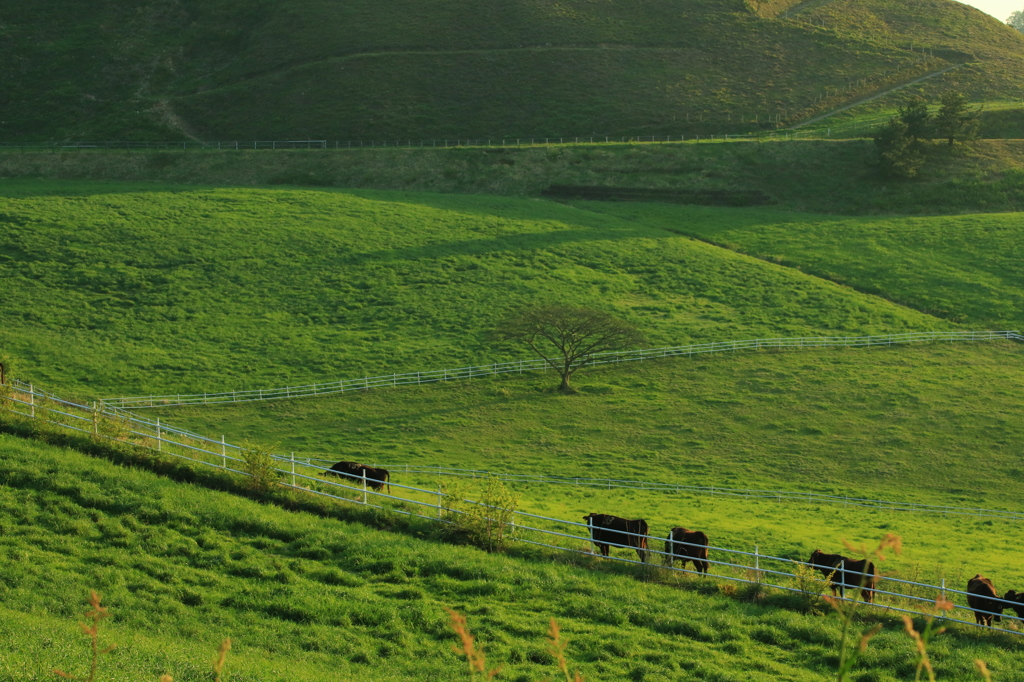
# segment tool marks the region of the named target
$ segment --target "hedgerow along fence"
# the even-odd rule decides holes
[[[487,376],[552,370],[550,365],[545,359],[532,359],[457,368],[399,373],[278,388],[240,390],[227,392],[139,396],[102,399],[103,406],[130,409],[250,402],[310,397],[404,385],[415,385],[469,379]],[[1019,331],[937,331],[861,336],[771,338],[699,343],[687,345],[625,351],[616,351],[592,354],[582,363],[588,366],[628,362],[640,362],[654,359],[742,351],[807,349],[811,348],[888,346],[913,343],[943,341],[1024,340]]]
[[[154,420],[143,419],[122,410],[109,410],[95,402],[91,407],[58,398],[23,382],[11,380],[0,397],[0,408],[15,414],[97,438],[125,442],[159,453],[246,477],[243,447],[200,436]],[[336,481],[323,478],[329,468],[301,462],[292,456],[273,455],[278,485],[291,490],[442,523],[452,523],[461,511],[453,509],[441,484],[436,490],[390,482],[387,492],[375,490],[365,476],[338,475]],[[710,545],[708,562],[715,570],[701,579],[722,580],[816,597],[829,588],[824,578],[817,578],[801,560],[762,553],[757,545],[752,552]],[[656,570],[701,576],[697,571],[674,566],[655,565],[626,556],[594,557],[589,525],[515,510],[505,528],[512,542],[591,558],[595,562],[603,560],[636,565],[643,570]],[[875,588],[876,601],[870,606],[889,612],[928,616],[934,611],[926,608],[940,595],[951,601],[966,601],[968,593],[947,587],[944,580],[938,585],[882,576],[881,581],[888,589]],[[977,612],[964,604],[955,604],[953,610],[939,615],[941,620],[1017,634],[1024,633],[970,622],[965,614]],[[649,545],[660,538],[655,535],[622,534],[648,538],[649,554],[666,564],[670,554]],[[627,544],[607,543],[621,550],[634,551]],[[489,508],[475,500],[460,500],[467,504]],[[859,601],[859,589],[844,601]],[[1002,616],[1013,623],[1023,620],[1012,615]],[[1009,609],[1013,602],[998,599]]]

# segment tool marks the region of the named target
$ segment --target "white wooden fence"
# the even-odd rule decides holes
[[[127,442],[173,457],[240,475],[246,475],[241,448],[226,441],[206,438],[154,420],[142,419],[121,410],[107,410],[97,403],[90,407],[63,400],[19,381],[10,381],[10,395],[0,398],[0,408],[24,417],[41,420],[59,428]],[[336,481],[323,478],[328,468],[301,462],[292,456],[275,456],[278,485],[303,492],[448,524],[458,512],[447,507],[443,488],[434,490],[390,482],[389,493],[372,489],[365,476],[339,476]],[[818,595],[827,588],[823,581],[809,581],[804,561],[761,553],[757,546],[753,552],[714,546],[708,561],[716,571],[700,579],[734,581],[782,591]],[[964,604],[968,593],[939,585],[882,577],[885,589],[875,588],[876,601],[870,607],[887,612],[927,615],[939,594],[956,603],[954,610],[940,616],[941,620],[969,625],[970,608]],[[516,510],[506,530],[513,542],[579,555],[592,555],[589,525]],[[632,548],[610,542],[630,555],[593,560],[636,564],[648,570],[660,570],[701,576],[692,569],[645,564],[631,557]],[[664,562],[670,556],[652,545],[658,538],[651,534],[648,538],[649,554]],[[977,626],[1017,634],[1024,634],[1016,629]],[[859,590],[853,590],[846,601],[859,601]],[[1004,616],[1007,622],[1020,623],[1020,617]],[[796,572],[803,565],[804,577]],[[471,499],[464,503],[479,504]]]
[[[549,370],[551,366],[544,359],[531,359],[466,367],[401,373],[277,388],[253,389],[224,392],[213,392],[108,398],[102,400],[104,406],[128,409],[249,402],[309,397],[403,385],[413,385],[475,378],[486,376]],[[859,336],[770,338],[703,343],[648,349],[599,353],[589,356],[582,364],[591,365],[641,361],[662,358],[752,350],[804,349],[809,348],[887,346],[912,343],[943,341],[975,341],[1005,339],[1024,341],[1019,331],[935,331]]]

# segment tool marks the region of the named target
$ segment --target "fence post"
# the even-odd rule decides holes
[[[96,401],[93,401],[93,435],[98,437],[98,429],[99,413]]]
[[[35,403],[34,396],[35,398],[34,387],[30,382],[29,388],[30,396],[30,414],[31,418],[35,419]]]
[[[759,549],[758,545],[755,545],[754,560],[755,576],[755,580],[759,585],[761,581],[761,576],[759,568]]]
[[[162,441],[161,434],[160,421],[159,416],[156,420],[156,430],[157,448],[158,452],[162,452]]]
[[[440,482],[438,486],[438,490],[437,517],[440,519],[442,515],[442,501],[443,497],[442,490]]]
[[[294,488],[296,484],[295,475],[295,453],[291,451],[291,484]]]
[[[363,504],[366,505],[367,503],[366,480],[366,470],[365,465],[362,469],[362,482],[363,500]]]
[[[222,451],[222,468],[226,468],[226,446],[225,437],[223,434],[221,439]]]

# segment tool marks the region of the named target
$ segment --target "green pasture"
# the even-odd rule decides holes
[[[76,452],[0,435],[3,576],[0,626],[7,646],[0,660],[0,680],[50,680],[54,666],[80,676],[88,669],[88,644],[78,628],[88,589],[98,590],[113,616],[101,625],[101,641],[119,645],[102,661],[102,680],[152,679],[166,672],[183,681],[207,679],[214,650],[225,636],[233,638],[226,678],[239,680],[400,679],[461,679],[467,670],[451,649],[455,640],[442,607],[454,607],[466,615],[493,665],[503,665],[502,678],[527,681],[550,677],[556,670],[542,640],[549,618],[556,618],[568,643],[568,660],[589,679],[828,680],[833,674],[840,623],[836,616],[817,609],[806,615],[800,599],[772,593],[754,602],[742,598],[743,592],[712,579],[670,580],[588,557],[554,562],[538,553],[514,551],[507,557],[417,538],[435,533],[431,526],[406,525],[403,534],[265,505],[84,456]],[[974,658],[984,659],[1001,681],[1024,680],[1016,663],[1022,645],[1016,635],[983,634],[956,625],[931,646],[935,666],[951,679],[970,679]],[[880,621],[885,626],[859,666],[860,679],[904,680],[913,674],[912,644],[895,617],[873,610],[856,620],[858,631]]]
[[[526,349],[495,345],[487,335],[500,318],[517,307],[543,300],[595,305],[631,319],[647,334],[650,346],[755,337],[879,333],[948,328],[945,321],[786,268],[703,243],[669,230],[546,201],[479,196],[282,189],[223,189],[89,183],[78,184],[11,181],[0,201],[0,285],[6,293],[0,319],[0,348],[15,359],[14,374],[87,399],[112,395],[216,391],[287,385],[479,364],[527,356]],[[712,219],[771,219],[773,211],[722,212]]]
[[[224,433],[232,443],[248,439],[274,445],[278,452],[331,460],[353,460],[398,467],[405,464],[493,470],[498,472],[655,481],[688,485],[796,490],[927,503],[1017,509],[1022,482],[1018,444],[1024,434],[1017,413],[1022,385],[1021,346],[1011,341],[884,348],[741,353],[675,358],[584,370],[577,376],[575,396],[558,394],[554,375],[537,374],[356,392],[333,397],[142,412],[217,438]],[[541,493],[541,512],[560,509]]]
[[[774,214],[769,222],[714,219],[704,215],[705,209],[660,205],[635,205],[592,202],[580,207],[678,231],[754,256],[791,267],[921,311],[977,328],[1019,329],[1024,323],[1024,274],[1017,265],[1024,257],[1024,226],[1018,213],[921,217],[847,217]],[[1018,181],[1024,181],[1024,171],[1015,171]]]

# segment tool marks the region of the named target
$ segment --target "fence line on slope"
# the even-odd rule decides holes
[[[85,141],[46,143],[0,144],[0,152],[58,152],[90,150],[141,151],[167,150],[172,151],[218,151],[308,150],[395,149],[427,149],[464,147],[485,148],[516,148],[576,145],[606,145],[672,143],[700,143],[738,141],[784,141],[825,137],[820,130],[780,129],[750,133],[722,133],[689,135],[575,136],[476,138],[363,140],[315,140],[193,141]]]
[[[199,440],[181,430],[155,421],[140,419],[122,411],[108,411],[97,403],[90,407],[61,399],[22,382],[10,381],[5,394],[0,395],[0,407],[12,413],[98,438],[132,443],[164,455],[179,458],[234,474],[245,475],[243,447],[207,438]],[[373,489],[366,476],[340,475],[337,482],[321,478],[329,469],[306,464],[306,471],[297,470],[294,455],[273,457],[283,467],[274,467],[281,487],[443,523],[454,523],[463,512],[446,505],[443,487],[433,490],[390,482],[387,493]],[[707,559],[717,572],[704,578],[724,580],[814,596],[822,594],[829,583],[797,573],[806,562],[762,553],[756,545],[753,552],[709,546],[709,550],[735,560]],[[513,542],[591,557],[592,528],[585,524],[515,510],[507,529]],[[873,589],[874,594],[887,598],[887,603],[874,603],[870,606],[890,612],[929,616],[933,611],[913,606],[933,603],[939,595],[967,596],[966,592],[936,585],[881,576],[880,581],[895,586],[891,589]],[[656,566],[627,557],[609,556],[606,560],[683,574],[702,575],[696,571],[669,565]],[[942,620],[1020,635],[1024,632],[981,625],[948,615],[939,615]],[[668,563],[670,552],[647,548],[647,555],[653,555]],[[990,614],[957,604],[953,610]],[[621,532],[626,536],[655,539],[655,535]],[[626,543],[605,543],[618,548],[631,550],[628,538]],[[460,500],[465,503],[488,507],[474,500]],[[1017,603],[995,599],[1009,608]],[[391,495],[392,487],[407,495]],[[1013,616],[1002,616],[1014,622],[1023,620]],[[859,601],[857,588],[853,598],[845,601]],[[695,547],[693,543],[675,543]]]
[[[318,396],[377,388],[443,382],[488,376],[550,369],[549,363],[541,358],[458,368],[402,373],[277,388],[207,393],[137,396],[101,399],[104,406],[128,409],[251,402]],[[585,361],[585,365],[595,365],[745,350],[761,350],[832,347],[865,347],[936,341],[974,341],[1004,339],[1024,341],[1019,331],[935,331],[859,336],[774,338],[704,343],[627,351],[615,351],[593,354]]]
[[[385,468],[393,473],[419,474],[473,479],[491,478],[510,483],[536,483],[615,490],[697,494],[725,497],[836,504],[847,506],[910,512],[1006,519],[1017,521],[1024,520],[1024,512],[952,505],[938,505],[914,502],[872,499],[859,496],[796,491],[736,488],[725,486],[702,486],[641,480],[611,479],[535,474],[519,474],[449,467],[407,464],[384,464],[374,463],[370,466]],[[331,464],[337,461],[315,458],[301,458],[301,462]]]

